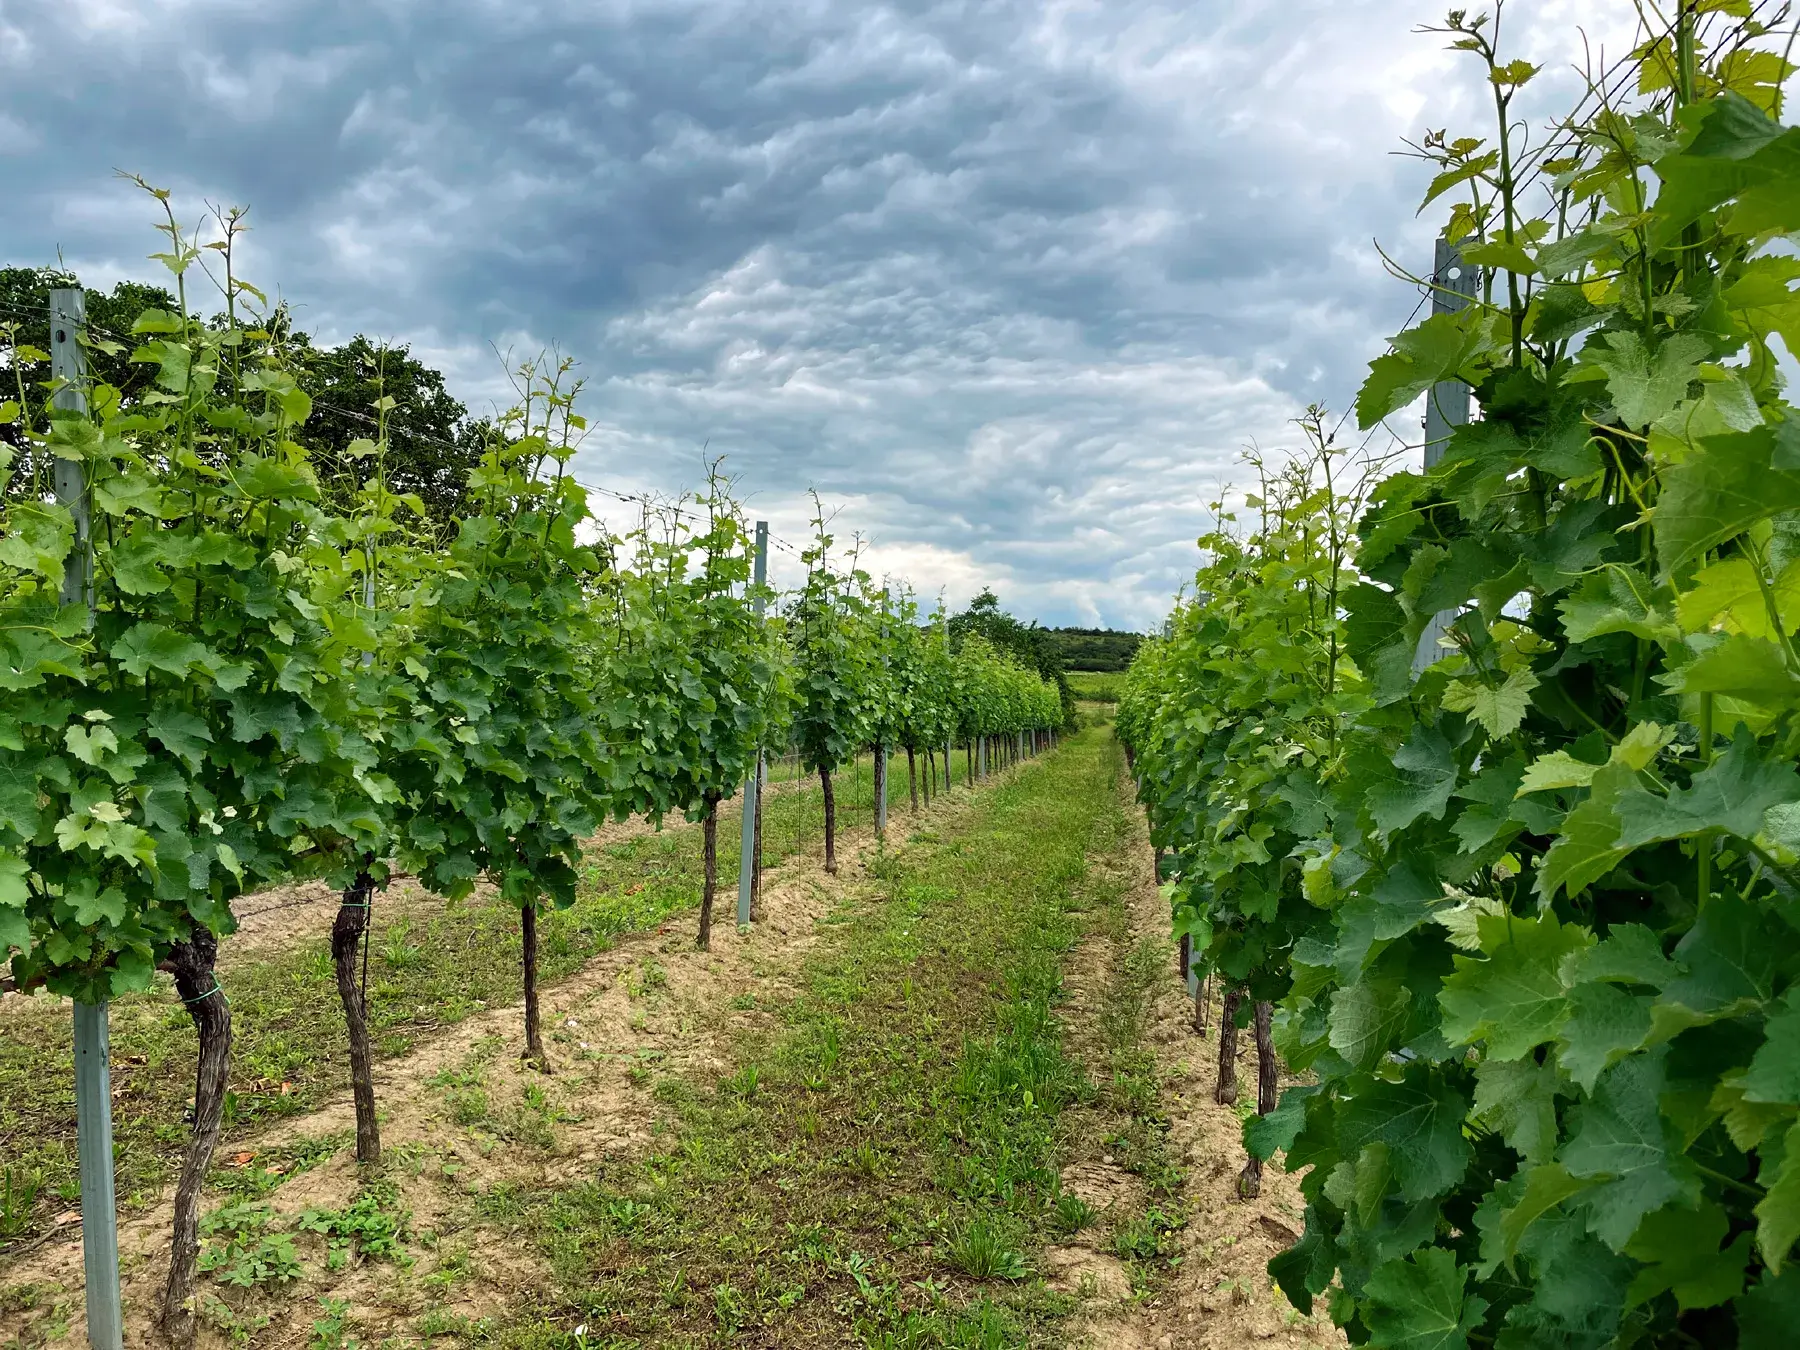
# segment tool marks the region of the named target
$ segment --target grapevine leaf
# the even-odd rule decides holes
[[[1753,1211],[1758,1219],[1757,1244],[1771,1274],[1780,1275],[1796,1238],[1800,1238],[1800,1123],[1788,1131],[1780,1172]]]
[[[1738,1316],[1738,1350],[1791,1350],[1794,1328],[1800,1325],[1800,1267],[1790,1265],[1778,1275],[1768,1273],[1734,1305]]]
[[[1572,1108],[1569,1138],[1559,1159],[1571,1176],[1597,1183],[1583,1196],[1591,1230],[1614,1250],[1622,1252],[1644,1216],[1671,1203],[1693,1206],[1699,1199],[1699,1175],[1684,1153],[1676,1130],[1661,1114],[1658,1100],[1666,1080],[1665,1062],[1659,1052],[1627,1058],[1601,1075],[1589,1101]]]
[[[1462,1128],[1469,1102],[1455,1087],[1435,1077],[1421,1064],[1410,1069],[1402,1082],[1371,1081],[1352,1096],[1339,1099],[1337,1116],[1340,1145],[1346,1154],[1356,1154],[1369,1142],[1383,1142],[1390,1148],[1400,1193],[1409,1202],[1440,1195],[1454,1186],[1466,1170],[1470,1148]]]
[[[1554,1063],[1539,1064],[1529,1057],[1517,1060],[1487,1059],[1477,1066],[1472,1118],[1498,1133],[1529,1164],[1549,1163],[1557,1141],[1557,1117],[1555,1103],[1558,1076]]]
[[[1538,894],[1546,900],[1554,899],[1560,889],[1573,895],[1612,871],[1629,851],[1619,845],[1620,826],[1613,808],[1617,797],[1636,787],[1636,772],[1627,764],[1619,763],[1616,757],[1594,775],[1591,796],[1568,813],[1561,826],[1556,840],[1540,864],[1536,885]]]
[[[1641,789],[1621,795],[1614,807],[1621,823],[1618,847],[1628,849],[1711,830],[1720,830],[1744,839],[1753,839],[1762,830],[1764,814],[1770,807],[1800,800],[1800,778],[1791,763],[1770,761],[1760,755],[1748,728],[1740,723],[1730,748],[1693,777],[1690,787],[1673,789],[1665,798]]]
[[[1333,994],[1328,1016],[1329,1044],[1349,1062],[1360,1067],[1370,1067],[1394,1044],[1407,1024],[1411,1006],[1411,993],[1396,980],[1383,981],[1363,980],[1338,990]]]
[[[1420,724],[1392,759],[1400,775],[1372,788],[1368,795],[1369,809],[1376,826],[1385,833],[1397,833],[1422,816],[1441,819],[1457,781],[1457,771],[1448,741],[1438,729]]]
[[[1254,1156],[1267,1161],[1276,1153],[1290,1151],[1301,1129],[1305,1127],[1307,1103],[1319,1090],[1316,1086],[1291,1086],[1281,1092],[1276,1109],[1268,1114],[1251,1116],[1244,1124],[1244,1138],[1247,1150]]]
[[[1736,1298],[1742,1291],[1751,1252],[1751,1234],[1743,1233],[1721,1249],[1730,1225],[1726,1212],[1716,1204],[1703,1204],[1698,1213],[1688,1208],[1667,1207],[1646,1217],[1626,1247],[1626,1254],[1646,1264],[1632,1283],[1627,1301],[1635,1307],[1666,1291],[1674,1293],[1680,1311],[1716,1306]]]
[[[0,851],[0,954],[11,948],[26,949],[30,944],[30,926],[25,912],[30,899],[27,881],[31,868],[24,858]]]
[[[1606,372],[1608,388],[1619,416],[1629,427],[1642,428],[1664,416],[1686,397],[1689,383],[1699,377],[1698,365],[1710,354],[1706,340],[1694,334],[1677,334],[1663,340],[1652,349],[1647,347],[1641,335],[1631,330],[1615,330],[1601,334],[1599,341],[1590,343],[1583,355]]]
[[[1764,580],[1748,558],[1733,557],[1703,568],[1696,575],[1694,588],[1680,596],[1676,610],[1682,626],[1689,631],[1704,631],[1722,625],[1753,638],[1776,638],[1778,624],[1781,631],[1793,631],[1800,616],[1800,566],[1790,564],[1769,588],[1775,603],[1777,621],[1772,622],[1764,592]]]
[[[1608,981],[1650,985],[1660,989],[1678,972],[1678,967],[1663,954],[1661,941],[1651,929],[1639,924],[1616,924],[1598,945],[1570,958],[1563,970],[1565,981],[1571,984],[1581,981]]]
[[[1665,574],[1673,574],[1685,564],[1732,539],[1757,522],[1800,507],[1800,474],[1773,467],[1777,436],[1771,428],[1700,438],[1696,452],[1663,471],[1662,487],[1654,509],[1655,538],[1659,560]]]
[[[1647,577],[1611,565],[1589,575],[1558,605],[1569,641],[1580,642],[1621,632],[1652,641],[1670,641],[1679,633],[1663,592],[1653,587]]]
[[[1510,1262],[1521,1246],[1531,1225],[1570,1198],[1588,1189],[1593,1182],[1573,1176],[1561,1163],[1544,1163],[1530,1168],[1524,1175],[1525,1181],[1517,1202],[1504,1210],[1500,1226],[1501,1244],[1500,1259]]]
[[[1568,1000],[1559,973],[1565,960],[1593,945],[1593,935],[1576,925],[1560,925],[1551,913],[1534,918],[1501,914],[1481,917],[1477,923],[1484,957],[1454,956],[1455,972],[1444,979],[1438,997],[1445,1014],[1442,1032],[1454,1046],[1485,1039],[1489,1059],[1514,1061],[1555,1036],[1568,1012]]]
[[[1364,1315],[1369,1331],[1368,1345],[1389,1350],[1467,1350],[1469,1332],[1480,1326],[1487,1307],[1485,1300],[1466,1293],[1467,1272],[1448,1249],[1424,1247],[1403,1260],[1389,1261],[1373,1271],[1365,1287],[1366,1307]]]
[[[1785,927],[1757,908],[1729,894],[1714,897],[1676,947],[1673,956],[1686,967],[1666,983],[1662,1001],[1708,1017],[1724,1016],[1771,998],[1777,969],[1786,948]]]
[[[208,654],[204,645],[159,624],[145,622],[134,625],[113,644],[109,654],[132,676],[142,679],[153,669],[179,676],[186,674],[195,663],[204,661]]]
[[[1743,1096],[1751,1102],[1800,1104],[1800,984],[1789,991],[1783,1006],[1770,1017],[1765,1026],[1763,1043],[1756,1052],[1742,1080]]]
[[[1393,351],[1370,362],[1370,372],[1358,394],[1356,409],[1360,426],[1366,430],[1391,413],[1406,406],[1435,383],[1476,373],[1480,358],[1489,351],[1489,339],[1476,306],[1461,311],[1435,314],[1392,340]]]
[[[1595,776],[1603,766],[1575,759],[1567,750],[1559,750],[1538,757],[1526,768],[1517,790],[1517,797],[1539,791],[1558,790],[1591,785]]]
[[[1503,684],[1498,687],[1479,682],[1455,680],[1445,690],[1442,700],[1445,709],[1466,713],[1496,740],[1509,736],[1522,724],[1530,706],[1530,694],[1539,684],[1538,678],[1528,666],[1520,666],[1508,674]]]
[[[1774,643],[1742,634],[1732,634],[1704,648],[1699,656],[1680,668],[1659,678],[1674,692],[1689,694],[1722,694],[1753,703],[1781,705],[1800,697],[1800,682]],[[1701,639],[1695,638],[1691,645],[1698,645]]]
[[[1598,982],[1576,985],[1569,993],[1569,1014],[1560,1029],[1558,1061],[1563,1071],[1586,1090],[1591,1091],[1601,1073],[1644,1044],[1652,1029],[1651,998],[1630,994],[1612,985]]]

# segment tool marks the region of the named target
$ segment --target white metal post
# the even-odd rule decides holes
[[[1428,392],[1424,429],[1424,468],[1428,473],[1441,459],[1455,428],[1467,424],[1470,414],[1470,390],[1464,382],[1454,379],[1434,384]],[[1461,312],[1473,299],[1480,269],[1463,263],[1458,246],[1439,236],[1434,259],[1432,305],[1434,315]],[[1415,676],[1441,657],[1440,641],[1456,618],[1456,612],[1447,610],[1435,614],[1422,633],[1412,663]]]
[[[122,1332],[109,1064],[108,1004],[103,1001],[73,1004],[73,1027],[86,1310],[88,1338],[92,1350],[122,1350]],[[85,324],[85,293],[79,288],[56,288],[49,296],[51,374],[66,382],[52,397],[55,410],[83,414],[87,413],[85,352],[79,341]],[[81,462],[57,458],[54,477],[55,496],[74,518],[75,546],[66,564],[61,599],[65,606],[86,605],[91,626],[93,598],[90,523],[85,467]]]
[[[762,754],[759,749],[756,766],[747,778],[743,791],[742,836],[740,855],[740,883],[736,918],[740,926],[749,925],[756,866],[756,829],[760,780],[763,772]],[[767,569],[768,525],[766,521],[757,521],[755,527],[755,549],[753,569],[754,584],[759,592],[753,602],[753,611],[759,621],[764,616],[765,602],[760,592],[766,581]]]

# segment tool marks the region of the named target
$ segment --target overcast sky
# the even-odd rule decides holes
[[[250,278],[285,295],[322,340],[367,333],[411,344],[478,411],[505,394],[494,346],[523,353],[553,342],[581,363],[593,432],[578,461],[585,481],[668,493],[696,480],[708,444],[780,536],[802,539],[812,485],[838,510],[837,531],[869,536],[871,565],[960,604],[986,583],[1016,613],[1052,622],[1147,628],[1191,572],[1208,501],[1247,443],[1289,444],[1288,420],[1312,401],[1347,407],[1365,364],[1414,309],[1416,292],[1384,275],[1373,244],[1425,270],[1436,223],[1413,213],[1428,171],[1389,152],[1430,125],[1487,134],[1477,69],[1411,29],[1443,11],[1411,0],[503,0],[0,0],[0,261],[38,265],[62,257],[91,285],[155,274],[151,205],[111,175],[124,167],[172,189],[189,220],[207,200],[251,207]],[[1631,26],[1626,0],[1513,0],[1509,49],[1558,70],[1580,55],[1578,24],[1619,50]],[[1537,101],[1558,106],[1569,82],[1547,78]]]

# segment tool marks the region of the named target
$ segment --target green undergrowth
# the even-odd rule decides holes
[[[488,1190],[478,1198],[482,1219],[511,1240],[536,1240],[551,1270],[551,1291],[486,1333],[502,1345],[557,1350],[643,1343],[999,1347],[1052,1342],[1074,1300],[1049,1288],[1038,1275],[1040,1249],[1064,1230],[1072,1207],[1059,1186],[1066,1108],[1093,1102],[1099,1090],[1065,1051],[1056,1014],[1065,955],[1092,921],[1087,856],[1100,819],[1115,812],[1116,743],[1090,732],[979,798],[967,816],[881,858],[874,882],[836,913],[774,1032],[740,1042],[732,1071],[715,1082],[668,1077],[659,1084],[661,1146],[650,1157],[606,1163],[573,1188]]]
[[[306,1113],[346,1087],[347,1042],[328,944],[335,906],[320,902],[303,911],[313,937],[236,960],[228,938],[222,946],[222,984],[232,1004],[234,1036],[232,1071],[225,1118],[227,1142],[267,1119]],[[368,1011],[376,1051],[384,1057],[408,1054],[424,1038],[487,1007],[520,1000],[520,937],[518,909],[477,896],[460,904],[385,919],[377,897],[368,964]],[[30,1240],[49,1216],[79,1197],[69,1008],[65,1000],[46,997],[7,1001],[0,1024],[0,1244]],[[187,1140],[195,1044],[190,1020],[160,977],[158,989],[113,1001],[110,1020],[118,1192],[126,1209],[147,1203],[174,1170]],[[676,820],[663,829],[589,849],[575,906],[546,916],[540,926],[540,967],[547,985],[567,977],[623,936],[652,929],[699,904],[702,879],[701,830]],[[816,783],[768,794],[763,842],[766,866],[822,847],[822,798]],[[722,808],[719,838],[722,906],[734,908],[742,806],[735,799]],[[840,810],[841,828],[867,823],[866,815]],[[243,912],[258,908],[258,897],[248,897]]]

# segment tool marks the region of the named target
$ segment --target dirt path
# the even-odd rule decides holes
[[[711,952],[695,950],[693,911],[674,916],[657,931],[628,938],[543,993],[542,1011],[555,1072],[547,1076],[524,1067],[522,1013],[517,1006],[490,1008],[448,1029],[412,1054],[376,1065],[389,1212],[406,1215],[408,1264],[352,1262],[344,1272],[325,1273],[324,1241],[302,1233],[295,1242],[304,1270],[298,1279],[234,1291],[204,1279],[202,1346],[302,1346],[311,1342],[324,1299],[342,1300],[366,1347],[395,1332],[410,1338],[463,1329],[541,1287],[548,1278],[537,1257],[482,1238],[482,1218],[514,1188],[576,1182],[604,1156],[644,1149],[657,1129],[658,1096],[727,1069],[729,1044],[740,1032],[773,1025],[768,1007],[793,994],[788,978],[825,929],[821,922],[860,893],[875,839],[867,826],[840,832],[841,875],[827,878],[808,854],[765,872],[762,921],[742,935],[730,921],[736,887],[722,887]],[[304,1210],[345,1207],[359,1191],[348,1092],[316,1111],[280,1123],[221,1154],[225,1184],[213,1188],[205,1210],[239,1199],[269,1206],[283,1230]],[[0,1348],[84,1344],[80,1226],[70,1224],[39,1248],[11,1262],[0,1285]],[[150,1324],[165,1271],[170,1211],[166,1201],[120,1221],[121,1267],[129,1346],[151,1346]],[[902,805],[891,818],[890,843],[902,842],[917,825],[952,828],[972,799],[960,791],[915,817]]]
[[[1127,797],[1122,839],[1110,858],[1095,861],[1098,901],[1117,905],[1071,959],[1064,1018],[1099,1081],[1115,1083],[1114,1097],[1141,1094],[1142,1101],[1104,1100],[1064,1175],[1064,1185],[1115,1222],[1095,1225],[1048,1255],[1059,1285],[1091,1296],[1069,1340],[1096,1350],[1226,1350],[1251,1345],[1343,1345],[1343,1338],[1322,1310],[1303,1318],[1274,1286],[1266,1271],[1267,1260],[1299,1236],[1304,1206],[1295,1180],[1272,1163],[1266,1168],[1259,1200],[1238,1200],[1235,1180],[1244,1160],[1238,1110],[1215,1104],[1217,1031],[1203,1039],[1192,1030],[1192,1005],[1179,972],[1167,907],[1154,882],[1153,859],[1141,811]],[[1239,1082],[1253,1097],[1256,1072],[1253,1036],[1240,1036]],[[1215,1001],[1208,1022],[1216,1030],[1219,1010]]]

